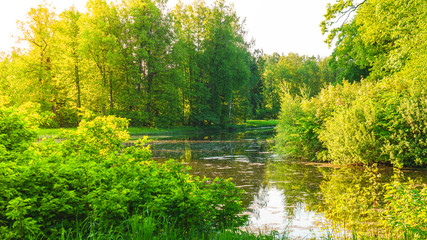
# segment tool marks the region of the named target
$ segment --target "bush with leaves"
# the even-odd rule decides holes
[[[36,132],[31,123],[22,118],[17,112],[17,110],[13,108],[7,108],[0,105],[0,162],[5,161],[11,158],[17,158],[19,154],[26,150],[31,142],[35,140],[36,136]]]
[[[312,103],[308,100],[298,96],[293,97],[289,93],[285,93],[282,99],[281,119],[277,127],[276,146],[279,152],[283,155],[301,159],[315,160],[317,152],[322,148],[320,141],[319,142],[317,133],[319,126],[316,117],[316,113]]]
[[[330,117],[324,121],[322,130],[320,131],[319,138],[327,149],[327,158],[337,163],[348,164],[370,164],[374,162],[390,163],[396,166],[411,165],[424,165],[427,154],[426,146],[427,132],[426,91],[423,81],[395,77],[385,79],[378,83],[362,82],[353,94],[355,98],[350,105],[332,113]]]
[[[281,121],[278,127],[277,143],[280,151],[285,154],[297,158],[326,160],[341,164],[371,164],[375,162],[396,165],[394,166],[413,165],[421,166],[426,164],[427,154],[427,90],[423,80],[396,75],[385,79],[379,82],[366,81],[350,84],[345,81],[342,85],[330,86],[322,90],[318,97],[308,99],[286,97],[282,99],[282,110]]]
[[[384,202],[385,202],[383,218],[382,220],[383,224],[390,227],[390,230],[395,237],[403,234],[407,234],[406,238],[417,239],[427,239],[427,185],[412,179],[405,180],[400,171],[398,171],[394,176],[394,181],[386,185],[385,188]]]
[[[29,236],[36,236],[40,238],[57,238],[64,230],[72,234],[82,225],[88,225],[87,233],[98,230],[102,232],[120,226],[132,216],[149,212],[153,217],[160,216],[168,218],[178,227],[189,228],[210,229],[220,227],[224,224],[243,224],[245,218],[236,215],[243,211],[241,191],[229,180],[216,179],[212,181],[205,179],[201,180],[188,174],[181,164],[172,162],[160,164],[150,160],[150,153],[146,138],[136,142],[133,146],[125,147],[123,143],[128,140],[129,135],[126,129],[129,122],[125,119],[110,116],[96,118],[92,121],[83,121],[76,131],[68,131],[64,133],[65,140],[58,142],[51,138],[38,143],[29,142],[21,152],[12,159],[0,162],[0,239],[14,239]]]
[[[426,206],[427,202],[427,184],[421,184],[419,181],[404,177],[402,172],[396,168],[391,181],[380,173],[381,172],[375,164],[371,167],[365,167],[362,172],[356,168],[343,168],[334,170],[333,174],[328,174],[321,185],[321,191],[323,198],[323,202],[319,204],[317,210],[323,213],[327,221],[325,223],[326,227],[331,230],[333,237],[344,238],[343,236],[352,236],[356,239],[426,239],[427,235],[427,210]]]

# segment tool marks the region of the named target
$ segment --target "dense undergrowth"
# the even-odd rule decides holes
[[[427,185],[422,183],[416,179],[408,179],[404,177],[401,171],[397,170],[391,179],[386,179],[381,174],[377,166],[364,167],[362,175],[353,168],[345,168],[337,169],[332,172],[325,175],[325,179],[320,186],[323,202],[317,206],[315,210],[323,213],[327,220],[323,224],[335,238],[364,239],[427,239],[427,210],[426,206],[427,200]]]
[[[0,183],[0,239],[60,239],[80,239],[97,235],[95,239],[118,238],[127,239],[136,233],[133,228],[147,227],[147,224],[156,228],[151,232],[160,238],[166,230],[173,234],[214,234],[219,231],[225,233],[224,226],[240,226],[245,223],[247,216],[238,215],[243,211],[242,200],[242,190],[236,187],[230,180],[199,178],[189,174],[182,164],[172,161],[160,164],[150,160],[151,154],[146,139],[137,142],[134,146],[124,147],[123,142],[130,138],[127,130],[128,120],[111,116],[105,117],[98,117],[91,121],[82,121],[77,130],[64,131],[60,137],[64,140],[58,142],[53,139],[48,139],[35,143],[36,132],[30,121],[23,118],[16,109],[0,107]],[[150,239],[145,237],[137,237],[133,239]],[[155,225],[149,222],[157,220]]]
[[[425,166],[427,162],[427,94],[424,80],[409,79],[394,77],[385,79],[379,82],[362,81],[361,83],[351,83],[345,82],[341,85],[330,86],[322,90],[317,97],[309,99],[301,97],[295,97],[285,94],[283,101],[281,121],[278,126],[278,134],[277,138],[278,148],[283,154],[299,158],[313,160],[324,160],[342,164],[370,164],[375,163],[392,164],[396,166],[410,165]]]

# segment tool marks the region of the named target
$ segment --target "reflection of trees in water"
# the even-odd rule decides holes
[[[219,177],[222,178],[232,178],[235,184],[243,189],[247,192],[246,197],[243,202],[245,206],[249,206],[255,195],[258,191],[264,178],[265,166],[265,161],[271,156],[267,152],[269,148],[265,139],[273,136],[273,130],[268,131],[251,131],[232,133],[222,133],[214,135],[203,136],[181,137],[169,139],[160,139],[152,143],[152,149],[153,157],[161,161],[165,159],[175,159],[178,161],[183,161],[193,169],[190,172],[196,175],[211,178]]]
[[[257,193],[252,195],[254,196],[251,205],[255,204],[256,206],[253,207],[249,209],[255,217],[260,215],[260,208],[263,208],[267,206],[269,198],[268,200],[269,195],[268,192],[269,191],[268,187],[265,186],[265,184],[261,184],[259,188]]]
[[[324,169],[316,166],[303,164],[298,162],[288,161],[280,161],[276,162],[272,162],[267,165],[266,174],[266,182],[273,184],[279,189],[283,190],[285,197],[284,199],[286,208],[285,210],[289,217],[295,217],[295,209],[305,205],[310,208],[318,205],[320,198],[320,185],[323,179],[323,175],[319,169],[323,169],[323,171],[328,171],[327,167]]]
[[[324,173],[325,177],[320,186],[323,200],[316,205],[311,206],[313,210],[323,213],[326,219],[325,226],[338,236],[351,235],[370,238],[390,238],[392,230],[387,218],[398,217],[392,215],[387,217],[387,205],[391,201],[385,199],[384,195],[387,191],[386,185],[392,181],[393,170],[389,167],[380,167],[379,169],[375,167],[345,167]],[[416,178],[426,181],[425,171],[406,171],[406,176],[402,176],[397,182],[404,182],[407,177]]]

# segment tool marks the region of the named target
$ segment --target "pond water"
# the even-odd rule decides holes
[[[170,159],[178,160],[191,167],[191,173],[199,176],[229,178],[239,187],[246,191],[244,202],[249,218],[246,229],[255,232],[264,232],[277,231],[281,233],[288,233],[293,238],[317,238],[328,234],[322,230],[323,214],[315,212],[322,199],[320,187],[326,176],[337,173],[335,165],[306,163],[283,159],[272,151],[274,132],[274,128],[259,128],[237,132],[217,132],[206,134],[192,134],[168,136],[150,136],[150,142],[153,158],[162,161]],[[361,174],[361,170],[357,168],[342,172],[344,178]],[[388,181],[392,172],[391,169],[384,168],[382,172],[384,182]],[[425,176],[426,171],[407,171],[410,176],[414,177]],[[142,136],[133,136],[134,140]]]

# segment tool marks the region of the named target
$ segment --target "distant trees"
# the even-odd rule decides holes
[[[297,54],[291,53],[286,56],[275,53],[274,55],[264,57],[264,70],[262,74],[263,98],[263,108],[259,109],[258,115],[265,115],[271,118],[277,118],[280,112],[281,98],[284,92],[287,92],[294,96],[312,97],[318,94],[322,88],[335,81],[335,75],[330,68],[328,64],[328,59],[316,58],[315,57],[301,56]]]

